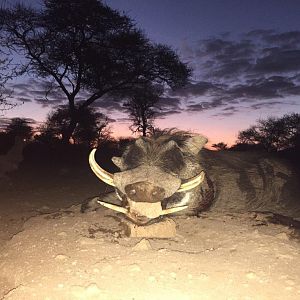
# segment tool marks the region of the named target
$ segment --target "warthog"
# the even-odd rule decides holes
[[[175,132],[171,130],[155,134],[150,137],[141,137],[128,146],[121,157],[113,157],[112,161],[121,171],[113,174],[106,171],[96,162],[95,157],[96,148],[92,150],[89,156],[89,163],[92,170],[99,179],[110,185],[115,187],[116,196],[119,200],[119,205],[109,203],[99,200],[98,202],[104,206],[124,214],[136,224],[145,224],[154,219],[168,214],[177,213],[181,211],[187,214],[195,215],[209,207],[213,199],[213,185],[201,164],[200,151],[208,140],[204,136],[198,135],[194,135],[184,132]]]

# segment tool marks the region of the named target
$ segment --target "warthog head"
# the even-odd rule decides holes
[[[157,136],[149,137],[142,137],[138,139],[133,143],[129,145],[121,157],[113,157],[112,160],[117,167],[122,171],[111,174],[98,165],[95,159],[96,148],[92,150],[89,156],[89,163],[92,170],[99,179],[110,185],[115,187],[117,196],[120,200],[121,206],[99,201],[100,204],[109,208],[125,214],[129,218],[137,224],[144,224],[157,217],[187,209],[191,191],[201,184],[204,178],[205,174],[198,162],[197,154],[207,141],[205,137],[198,135],[189,135],[178,131],[176,134],[161,134]],[[170,207],[170,203],[176,203],[176,205]]]

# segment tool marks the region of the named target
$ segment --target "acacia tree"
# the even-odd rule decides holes
[[[157,111],[156,105],[159,100],[159,96],[161,95],[162,91],[161,87],[149,85],[145,87],[143,86],[135,89],[129,99],[124,103],[124,107],[129,114],[130,120],[133,122],[130,128],[132,132],[141,132],[143,136],[145,136],[154,130],[153,124]]]
[[[12,118],[10,123],[6,128],[6,130],[5,130],[7,134],[14,137],[17,136],[27,140],[29,140],[32,138],[33,134],[33,129],[31,125],[30,126],[30,121],[24,118]]]
[[[19,5],[12,8],[0,10],[0,37],[9,49],[24,56],[27,60],[22,67],[23,72],[52,80],[54,86],[60,88],[68,102],[70,117],[68,128],[64,133],[64,140],[68,141],[77,125],[80,115],[85,108],[109,93],[124,95],[129,91],[142,84],[161,83],[172,88],[179,87],[187,83],[191,70],[183,63],[172,49],[165,45],[151,43],[126,15],[123,15],[97,0],[44,0],[44,7],[39,10]],[[79,103],[80,96],[82,101],[83,90],[86,99]]]
[[[23,139],[29,140],[32,138],[34,131],[32,125],[31,127],[31,123],[28,119],[22,118],[13,118],[9,121],[11,122],[6,126],[5,131],[6,134],[12,137],[16,137],[17,136]]]
[[[265,120],[258,120],[257,124],[252,126],[244,131],[239,131],[237,142],[242,144],[257,145],[262,145],[266,150],[271,151],[277,151],[286,149],[299,147],[300,129],[300,114],[293,113],[279,118],[270,117]]]
[[[218,142],[220,143],[212,144],[212,147],[216,148],[218,151],[224,150],[228,149],[227,144],[223,142]]]
[[[73,140],[76,144],[84,144],[91,145],[98,142],[100,140],[107,138],[108,133],[107,128],[109,122],[106,116],[98,112],[94,109],[90,107],[86,107],[82,112],[79,119],[76,127],[71,136]],[[39,138],[46,139],[52,141],[55,139],[59,140],[63,136],[65,131],[68,130],[68,125],[70,121],[70,112],[67,106],[62,106],[49,113],[45,124],[41,126],[40,130],[41,134]]]

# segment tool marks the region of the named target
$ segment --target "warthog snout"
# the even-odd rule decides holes
[[[153,184],[149,182],[145,181],[140,181],[142,182],[138,182],[125,186],[125,191],[129,198],[134,201],[139,202],[146,202],[150,203],[161,202],[165,197],[165,191],[162,187],[156,186]]]

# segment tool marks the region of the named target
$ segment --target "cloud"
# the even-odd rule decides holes
[[[227,33],[219,36],[200,40],[191,44],[187,39],[183,41],[181,52],[185,61],[190,61],[195,68],[192,82],[182,88],[175,91],[169,91],[162,96],[157,106],[157,117],[164,118],[173,114],[179,114],[183,111],[197,113],[209,110],[217,110],[216,115],[229,116],[243,109],[256,110],[263,108],[270,108],[276,105],[290,104],[286,98],[292,96],[300,96],[300,31],[279,32],[274,30],[257,29],[238,36],[233,36]],[[8,87],[14,90],[15,99],[22,102],[32,101],[46,107],[53,108],[59,105],[68,103],[65,95],[58,89],[52,89],[45,98],[45,91],[49,90],[49,82],[34,79],[24,83],[17,82]],[[124,111],[122,99],[111,96],[105,96],[93,103],[93,107],[110,116]],[[85,100],[89,95],[87,91],[82,91],[79,96],[79,100]]]
[[[186,100],[185,110],[189,112],[200,112],[211,109],[222,109],[217,115],[229,116],[241,110],[247,108],[251,110],[256,110],[265,107],[271,107],[281,104],[289,104],[287,97],[300,95],[300,31],[278,32],[274,30],[263,30],[257,29],[235,38],[229,35],[225,35],[201,40],[195,44],[193,51],[186,45],[189,50],[189,56],[193,53],[196,78],[193,82],[180,90],[173,92],[172,96],[182,98]]]
[[[265,55],[257,59],[256,63],[254,66],[253,71],[261,72],[266,73],[285,73],[295,71],[300,71],[300,49],[285,50],[278,48],[264,49],[264,53]]]
[[[176,114],[180,114],[183,110],[181,103],[181,98],[179,97],[161,96],[163,97],[160,97],[159,101],[156,106],[156,117],[162,119],[167,117],[168,116]]]
[[[193,96],[201,96],[205,95],[218,93],[222,92],[225,86],[225,85],[220,83],[218,84],[212,82],[206,81],[197,81],[199,82],[191,83],[187,84],[185,87],[169,93],[174,96],[187,98]]]
[[[156,117],[163,119],[164,118],[170,115],[179,114],[183,113],[182,112],[182,110],[163,110],[161,111],[157,111],[156,113]]]
[[[271,107],[272,107],[276,105],[281,105],[286,104],[282,101],[271,101],[267,102],[264,102],[256,103],[252,105],[251,106],[252,109],[257,110],[262,108]]]
[[[123,101],[122,103],[121,99],[114,99],[113,97],[105,96],[100,99],[96,100],[92,105],[93,107],[106,110],[109,111],[124,111],[123,106]]]
[[[210,78],[215,77],[220,79],[226,77],[230,78],[252,74],[259,73],[269,74],[279,72],[284,73],[294,71],[299,71],[300,67],[300,31],[294,31],[278,33],[272,30],[256,30],[248,33],[244,34],[240,40],[236,40],[227,38],[212,38],[199,41],[198,47],[195,51],[199,66],[203,67],[203,73]]]
[[[273,77],[264,78],[264,77],[257,79],[248,81],[243,84],[239,84],[232,87],[227,90],[228,95],[236,99],[242,98],[247,99],[255,98],[256,99],[269,99],[281,97],[292,94],[294,94],[295,89],[296,85],[288,78],[280,76],[271,76]]]

